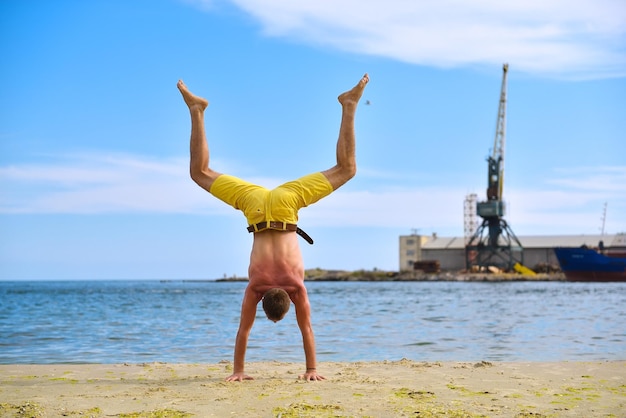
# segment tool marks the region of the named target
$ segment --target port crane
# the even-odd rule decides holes
[[[466,267],[469,269],[496,267],[508,271],[523,268],[523,247],[504,218],[505,206],[503,199],[504,169],[504,153],[506,137],[506,113],[508,64],[504,63],[503,68],[503,73],[494,144],[491,155],[487,158],[488,166],[487,200],[477,202],[476,207],[477,214],[482,218],[482,222],[471,237],[466,246]]]

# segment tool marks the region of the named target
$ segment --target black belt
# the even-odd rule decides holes
[[[247,227],[248,232],[259,232],[266,229],[270,229],[286,231],[294,231],[304,239],[311,245],[314,243],[313,239],[305,232],[296,225],[278,221],[264,221]]]

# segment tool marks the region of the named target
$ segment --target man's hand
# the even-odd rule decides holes
[[[299,376],[299,380],[300,379],[308,381],[320,381],[325,380],[325,377],[319,375],[315,369],[311,369],[313,370],[308,370],[303,374]]]
[[[253,377],[250,376],[245,374],[246,373],[240,372],[242,373],[235,373],[230,376],[227,379],[226,377],[226,381],[236,381],[253,380]]]

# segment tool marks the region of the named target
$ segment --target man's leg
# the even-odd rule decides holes
[[[355,136],[354,122],[356,113],[357,106],[365,87],[369,81],[369,77],[366,73],[355,87],[346,92],[339,95],[338,100],[342,106],[342,116],[337,147],[337,164],[329,170],[323,171],[335,191],[353,177],[356,173]]]
[[[193,180],[200,186],[209,192],[213,182],[220,174],[209,168],[209,151],[205,133],[204,122],[204,111],[208,105],[208,101],[203,98],[196,96],[189,91],[181,79],[177,86],[181,93],[185,102],[189,109],[191,117],[190,161],[190,174]]]

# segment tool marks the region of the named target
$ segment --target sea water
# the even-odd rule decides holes
[[[410,359],[417,361],[593,361],[626,359],[626,283],[516,282],[307,282],[319,361],[340,361],[344,362]],[[241,301],[246,282],[137,281],[40,281],[36,282],[0,282],[0,363],[119,363],[130,362],[214,363],[231,359],[239,320]],[[260,305],[248,344],[247,361],[304,361],[302,342],[293,307],[284,320],[276,324],[266,319]]]

